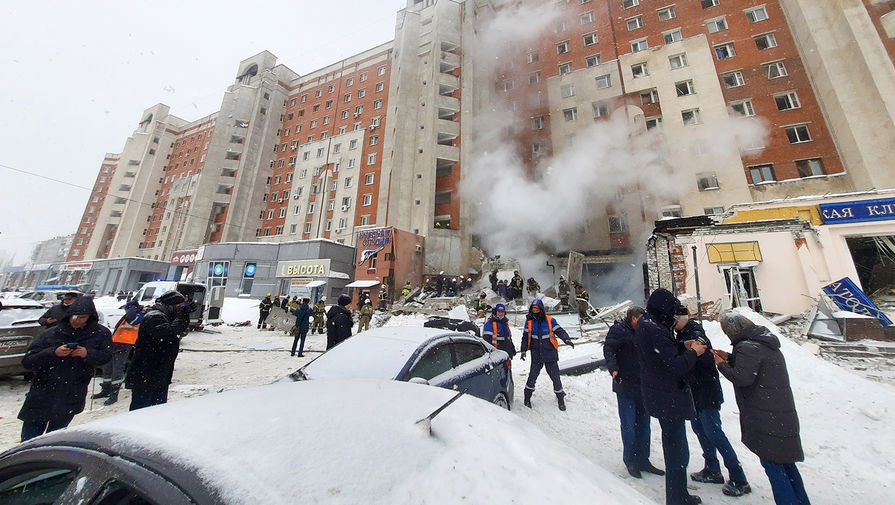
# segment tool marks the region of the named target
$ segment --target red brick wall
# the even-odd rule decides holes
[[[66,260],[69,261],[84,260],[86,249],[95,231],[96,221],[119,162],[119,158],[107,157],[103,161],[88,200]],[[104,257],[110,246],[99,248],[99,257]]]

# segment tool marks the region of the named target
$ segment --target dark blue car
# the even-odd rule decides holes
[[[292,380],[349,379],[370,378],[415,382],[460,391],[510,409],[513,399],[513,384],[508,353],[495,348],[481,339],[467,334],[433,328],[407,327],[402,326],[371,329],[353,336],[306,365],[291,375]]]

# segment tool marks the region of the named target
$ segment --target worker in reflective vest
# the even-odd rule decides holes
[[[484,324],[482,332],[482,338],[496,348],[507,352],[511,360],[516,353],[516,349],[512,340],[511,333],[506,315],[506,307],[502,304],[497,304],[492,311],[492,315]]]
[[[536,381],[542,368],[545,368],[553,383],[559,409],[565,412],[564,393],[558,366],[558,345],[557,338],[561,339],[570,347],[575,348],[567,333],[554,318],[546,314],[543,302],[539,299],[535,299],[531,303],[524,328],[522,340],[522,359],[525,360],[526,352],[530,350],[532,354],[531,366],[524,392],[524,405],[531,408],[531,396],[534,391]]]
[[[92,398],[107,398],[103,405],[110,405],[117,402],[119,391],[123,382],[127,360],[132,349],[137,339],[140,324],[144,316],[143,307],[133,299],[125,305],[125,314],[118,322],[112,336],[112,359],[103,366],[102,371],[103,380],[100,392],[93,395]]]

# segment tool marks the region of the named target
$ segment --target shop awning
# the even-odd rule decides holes
[[[344,287],[349,288],[369,288],[378,285],[380,282],[376,280],[359,280],[348,284]]]
[[[718,263],[727,263],[748,262],[752,261],[761,262],[762,258],[761,252],[757,240],[750,242],[721,243],[707,244],[706,246],[709,262],[713,264]]]
[[[309,282],[304,286],[311,288],[322,286],[326,284],[326,282],[324,281],[317,280]]]

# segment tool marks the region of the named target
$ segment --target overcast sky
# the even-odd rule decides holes
[[[226,0],[86,1],[54,0],[39,2],[8,1],[0,9],[0,66],[3,70],[0,103],[0,251],[16,252],[16,264],[24,263],[34,242],[75,232],[89,194],[89,190],[14,171],[21,170],[90,189],[106,152],[119,152],[141,118],[141,111],[159,102],[170,105],[172,114],[190,121],[218,111],[225,88],[234,82],[239,62],[265,49],[301,75],[393,39],[396,12],[406,5],[406,0],[273,0],[262,3]]]

